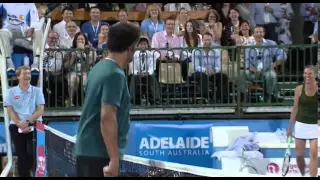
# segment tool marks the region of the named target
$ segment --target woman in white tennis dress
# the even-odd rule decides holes
[[[307,66],[304,70],[304,83],[296,87],[295,91],[294,104],[293,108],[291,112],[289,128],[288,129],[288,137],[292,135],[292,128],[295,123],[295,129],[293,135],[295,139],[296,151],[296,157],[297,165],[303,177],[305,173],[305,163],[304,156],[305,158],[306,141],[309,140],[310,146],[310,163],[309,168],[311,177],[316,177],[318,168],[318,100],[317,96],[318,90],[318,84],[316,79],[317,73],[316,67],[312,66]]]

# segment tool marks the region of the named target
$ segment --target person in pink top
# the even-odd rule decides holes
[[[187,55],[186,57],[187,52],[183,51],[182,55],[181,52],[181,44],[180,39],[175,33],[174,35],[175,22],[175,18],[171,17],[170,17],[165,20],[165,30],[161,32],[156,32],[153,37],[152,39],[151,48],[160,49],[159,51],[161,55],[159,60],[163,61],[172,60],[181,61],[181,70],[183,75],[183,79],[186,80],[188,71],[188,66]],[[158,73],[160,63],[161,62],[157,61],[156,66],[156,73]]]
[[[152,39],[151,48],[160,49],[167,49],[165,50],[160,50],[161,58],[161,60],[173,59],[178,60],[180,56],[180,50],[171,50],[169,49],[175,48],[179,48],[181,47],[180,42],[180,40],[178,36],[174,34],[175,20],[173,17],[170,17],[165,20],[165,30],[160,32],[156,32],[153,37]]]

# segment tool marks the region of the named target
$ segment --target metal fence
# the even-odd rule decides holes
[[[183,108],[224,107],[232,107],[236,108],[277,105],[282,106],[292,106],[294,87],[303,81],[303,70],[305,65],[317,65],[317,51],[320,45],[293,45],[291,46],[264,46],[258,47],[244,46],[185,49],[136,49],[133,60],[125,70],[127,76],[129,90],[131,94],[133,108],[162,108],[179,107]],[[43,86],[48,109],[58,109],[68,107],[80,108],[84,100],[87,77],[93,66],[107,54],[107,50],[92,50],[88,49],[84,51],[71,49],[46,49],[44,56],[44,71]]]

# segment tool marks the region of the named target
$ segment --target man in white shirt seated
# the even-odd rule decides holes
[[[207,99],[210,103],[217,102],[222,102],[228,100],[229,92],[229,80],[227,75],[220,72],[222,68],[221,65],[221,50],[212,48],[213,41],[212,34],[206,31],[203,36],[203,49],[197,49],[193,50],[192,55],[192,62],[191,66],[194,72],[191,76],[191,79],[195,80],[201,88],[202,97]],[[213,95],[209,94],[209,88],[215,93]],[[212,81],[212,86],[208,83]]]
[[[58,51],[59,47],[57,44],[58,40],[59,40],[59,36],[57,32],[52,31],[48,33],[47,44],[45,45],[45,49],[43,59],[43,67],[44,71],[43,75],[44,75],[43,81],[44,93],[49,106],[55,106],[57,102],[57,97],[59,97],[64,91],[65,90],[61,88],[61,83],[64,83],[64,78],[62,75],[62,60],[64,54],[63,51]]]
[[[14,71],[15,69],[13,62],[11,58],[12,50],[12,44],[20,46],[33,51],[34,59],[33,63],[31,66],[31,70],[34,71],[34,70],[39,71],[38,62],[38,58],[36,58],[40,52],[41,43],[43,35],[43,32],[41,28],[37,9],[34,3],[0,3],[0,13],[3,17],[4,23],[3,29],[0,30],[0,40],[2,45],[4,49],[4,54],[6,58],[7,66],[7,71]]]
[[[136,87],[138,87],[140,83],[142,78],[145,78],[147,81],[147,90],[151,89],[151,94],[154,101],[152,103],[159,105],[161,104],[160,100],[159,85],[155,76],[154,72],[156,68],[156,61],[160,56],[159,52],[146,50],[145,51],[141,50],[137,50],[134,54],[134,58],[132,62],[129,64],[132,74],[130,85],[130,88],[131,96],[135,97],[135,94],[136,90],[140,90]],[[148,38],[144,37],[141,37],[138,44],[138,48],[140,49],[144,49],[149,48],[149,43]]]
[[[66,6],[62,11],[62,16],[63,20],[62,21],[58,23],[53,26],[53,31],[57,32],[59,36],[59,41],[61,41],[64,36],[68,36],[66,28],[66,26],[69,21],[72,21],[74,13],[72,8],[68,6]],[[77,25],[76,33],[81,31],[80,30],[80,29]]]

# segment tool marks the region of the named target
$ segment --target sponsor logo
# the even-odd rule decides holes
[[[276,174],[280,173],[280,166],[276,163],[272,163],[274,162],[270,163],[269,163],[267,167],[267,170],[269,174]],[[290,164],[289,167],[288,174],[300,174],[300,172],[298,166],[295,164]],[[310,166],[306,165],[305,172],[306,174],[309,173],[309,167]]]
[[[279,168],[278,164],[274,163],[270,163],[269,165],[268,163],[267,169],[268,173],[273,174],[278,174],[280,170],[280,166]]]
[[[162,138],[155,137],[151,137],[149,138],[145,137],[141,139],[139,147],[139,156],[198,156],[209,155],[209,150],[210,142],[209,137],[179,137],[175,138],[171,137],[160,137]]]
[[[16,95],[18,96],[14,96],[13,99],[17,100],[20,99],[20,96]]]

